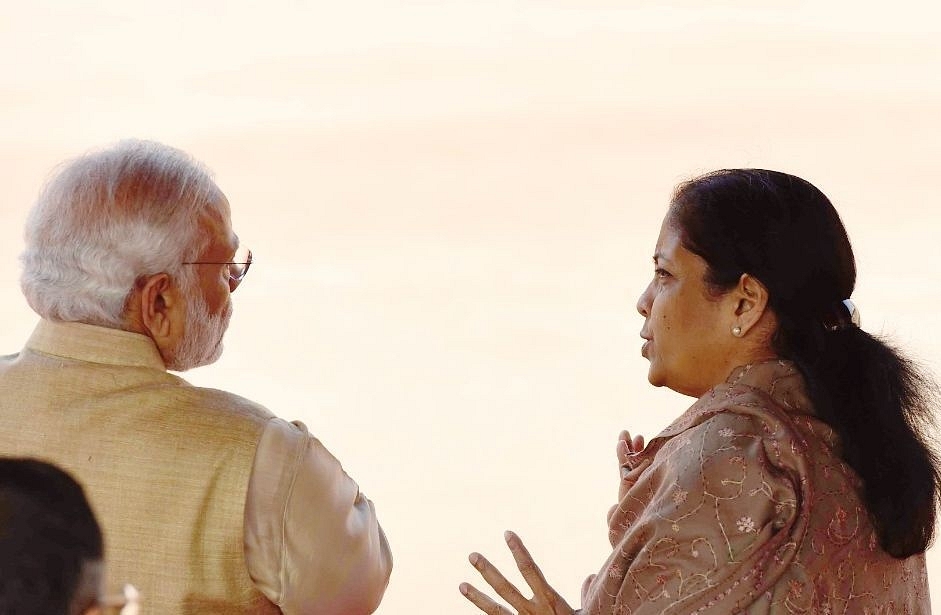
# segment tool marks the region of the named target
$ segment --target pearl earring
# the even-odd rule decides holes
[[[734,326],[731,331],[732,335],[736,337],[741,337],[742,335],[742,328],[739,326]]]

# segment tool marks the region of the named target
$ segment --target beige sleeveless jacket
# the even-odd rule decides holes
[[[105,533],[108,590],[112,592],[128,581],[141,591],[142,613],[191,614],[280,612],[254,586],[245,564],[243,538],[244,503],[256,445],[271,414],[261,406],[227,392],[194,387],[165,370],[159,354],[147,338],[115,329],[102,336],[99,326],[41,322],[22,353],[0,359],[0,455],[35,456],[57,464],[74,474],[83,485]]]

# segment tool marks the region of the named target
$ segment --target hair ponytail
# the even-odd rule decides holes
[[[852,294],[856,272],[852,249],[839,215],[825,195],[804,179],[778,172],[756,169],[735,169],[712,172],[677,187],[669,215],[682,234],[684,247],[703,258],[708,266],[705,283],[719,295],[735,285],[744,272],[755,276],[769,289],[769,304],[778,319],[778,329],[772,344],[780,357],[792,360],[803,374],[817,415],[829,424],[840,437],[843,458],[863,481],[862,496],[884,551],[900,559],[923,552],[932,541],[941,488],[940,461],[928,441],[938,400],[937,387],[924,371],[890,345],[849,323],[835,327],[825,326],[835,307]]]
[[[938,488],[941,484],[936,453],[927,445],[935,392],[933,384],[914,363],[885,342],[856,327],[827,332],[821,325],[815,333],[797,335],[781,329],[777,340],[781,354],[794,361],[805,377],[818,417],[828,423],[840,437],[842,458],[857,472],[863,483],[863,498],[884,550],[897,558],[904,558],[925,551],[933,539],[938,498]]]

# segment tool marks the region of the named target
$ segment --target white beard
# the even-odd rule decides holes
[[[223,337],[228,327],[232,313],[232,302],[228,301],[223,312],[211,317],[206,303],[197,287],[193,292],[187,293],[186,306],[186,329],[179,345],[175,350],[172,358],[168,361],[167,368],[174,371],[184,371],[215,362],[221,356],[223,349]]]

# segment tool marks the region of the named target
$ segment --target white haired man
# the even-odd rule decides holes
[[[67,469],[80,479],[94,502],[107,538],[108,574],[136,585],[147,603],[161,613],[370,613],[379,605],[391,570],[391,555],[373,507],[331,454],[302,425],[277,418],[262,406],[227,392],[193,386],[166,370],[182,371],[217,360],[231,312],[230,296],[247,272],[252,258],[232,231],[228,201],[202,166],[180,151],[154,142],[128,141],[80,157],[61,169],[41,194],[28,218],[21,284],[25,297],[42,319],[21,352],[0,359],[0,454],[40,456]]]

